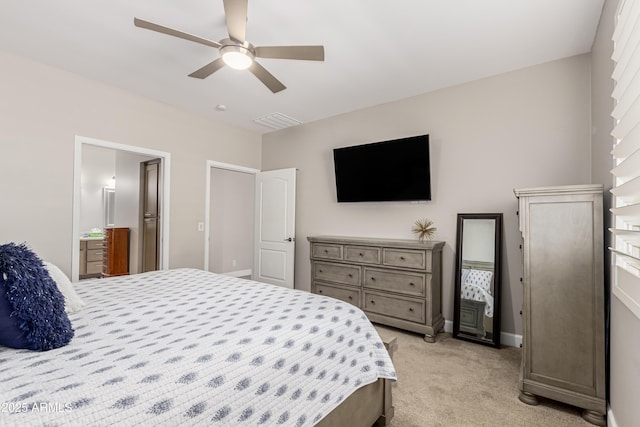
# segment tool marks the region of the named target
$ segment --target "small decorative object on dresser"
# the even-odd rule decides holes
[[[125,275],[129,275],[129,228],[106,228],[104,240],[104,253],[102,277],[107,277]]]
[[[403,240],[332,236],[310,236],[311,280],[311,293],[321,294],[348,302],[362,309],[371,321],[382,324],[424,334],[426,342],[435,342],[436,335],[442,328],[444,324],[442,313],[442,249],[445,242],[431,241],[422,243],[411,240]]]
[[[519,223],[523,238],[522,246],[524,263],[523,286],[523,334],[522,365],[519,383],[521,402],[534,405],[538,403],[537,396],[558,400],[584,409],[582,418],[594,424],[606,426],[605,305],[603,230],[603,185],[575,185],[570,186],[518,189],[514,191],[519,200]]]
[[[437,229],[434,225],[433,221],[426,218],[418,220],[414,223],[412,228],[412,232],[417,235],[420,242],[424,242],[426,240],[431,240],[435,234]]]

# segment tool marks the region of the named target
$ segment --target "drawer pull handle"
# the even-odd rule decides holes
[[[375,305],[375,301],[373,300],[371,300],[371,304]]]
[[[348,299],[351,300],[354,298],[352,296],[348,296]]]
[[[409,284],[410,286],[414,286],[416,285],[412,282],[410,282]]]
[[[353,278],[353,276],[350,272],[350,274],[348,274],[348,277]]]
[[[404,258],[406,257],[402,256],[401,255],[400,260],[404,261],[406,259]]]
[[[321,294],[324,292],[322,290],[318,290],[318,293]]]
[[[326,249],[323,251],[326,253],[328,253],[328,250]]]
[[[323,270],[321,269],[319,269],[319,273],[323,273]]]
[[[409,308],[409,311],[412,312],[414,311],[413,308]]]
[[[359,256],[362,257],[364,256],[363,253],[359,253]]]
[[[376,280],[375,277],[372,276],[371,279],[371,281],[375,281]]]

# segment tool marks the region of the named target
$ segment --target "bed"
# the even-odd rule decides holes
[[[493,309],[494,305],[493,292],[493,263],[467,260],[462,261],[461,281],[460,327],[461,331],[480,336],[485,336],[485,319],[489,319],[493,318]]]
[[[72,426],[143,425],[166,426],[186,425],[237,426],[247,425],[324,426],[388,424],[393,414],[390,383],[397,379],[390,354],[396,345],[394,340],[385,345],[365,315],[354,306],[331,298],[194,269],[177,269],[86,281],[76,284],[76,292],[89,304],[82,310],[69,316],[76,335],[65,347],[41,352],[0,347],[0,426]]]

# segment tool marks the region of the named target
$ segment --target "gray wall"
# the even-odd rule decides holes
[[[610,407],[617,426],[623,427],[640,425],[640,414],[637,407],[640,394],[640,342],[637,338],[640,327],[640,320],[615,295],[611,295],[609,386]],[[611,77],[613,66],[611,58],[613,47],[612,37],[618,0],[607,0],[605,4],[592,50],[591,68],[592,78],[591,90],[592,96],[592,172],[593,182],[603,184],[606,189],[610,189],[613,181],[609,172],[614,165],[610,154],[614,141],[610,134],[614,126],[614,121],[610,114],[614,104],[611,96],[614,86]],[[611,208],[611,196],[605,191],[605,208]],[[611,215],[605,215],[606,222],[605,229],[611,225]],[[610,266],[609,258],[607,253],[605,265]],[[609,241],[609,233],[604,233]],[[610,286],[609,279],[606,284]]]
[[[76,135],[171,153],[171,194],[169,267],[204,267],[204,235],[197,227],[197,222],[203,222],[205,213],[206,161],[211,160],[260,169],[261,155],[261,136],[210,119],[206,119],[133,94],[10,54],[0,52],[0,93],[2,97],[0,104],[0,147],[2,195],[2,208],[0,212],[0,242],[26,242],[43,258],[58,265],[68,276],[71,272],[72,240],[72,208],[74,147]]]
[[[399,238],[414,238],[410,230],[415,220],[425,217],[432,219],[438,229],[435,239],[446,241],[444,252],[444,317],[453,320],[454,258],[457,213],[504,213],[503,303],[502,314],[504,332],[521,334],[520,308],[522,303],[520,238],[516,214],[517,204],[513,188],[589,183],[591,163],[590,146],[590,55],[581,55],[480,80],[406,99],[267,134],[263,138],[263,170],[290,167],[298,168],[296,227],[296,288],[308,290],[310,286],[308,235],[329,234]],[[364,203],[338,204],[336,200],[332,153],[332,148],[420,134],[430,133],[433,201],[425,203]]]

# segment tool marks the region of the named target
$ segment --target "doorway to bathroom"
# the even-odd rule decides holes
[[[84,137],[77,136],[75,146],[74,175],[73,221],[72,280],[79,280],[82,268],[81,242],[91,230],[100,230],[107,227],[127,228],[129,232],[128,240],[129,246],[127,255],[130,274],[146,271],[168,268],[170,153]],[[155,208],[152,227],[145,229],[144,214],[146,210],[145,202],[147,181],[146,177],[145,164],[153,164],[155,169],[151,186],[156,190],[153,196]],[[92,198],[98,191],[102,192],[104,187],[113,192],[110,223],[105,223],[107,209],[102,198]],[[153,229],[149,241],[153,249],[154,256],[143,266],[145,240],[143,235]]]

